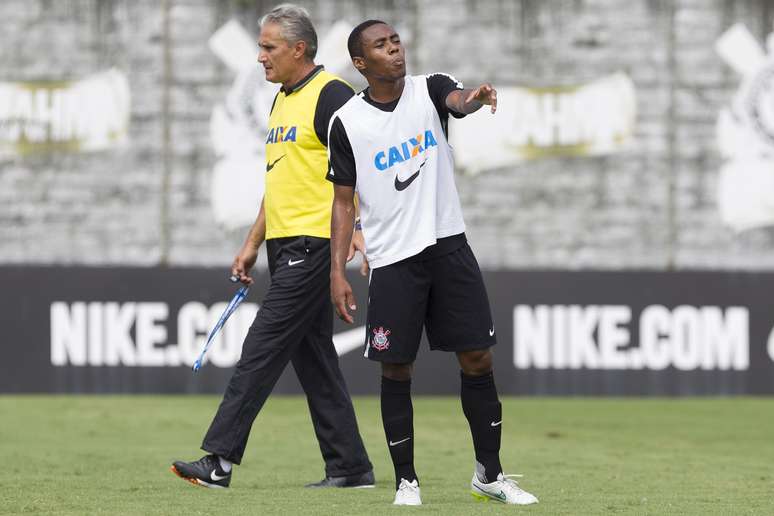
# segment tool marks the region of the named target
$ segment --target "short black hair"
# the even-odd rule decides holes
[[[354,28],[348,38],[347,44],[349,52],[351,58],[358,57],[364,57],[362,42],[362,32],[366,29],[377,24],[383,24],[388,25],[383,21],[374,19],[370,19],[361,23]]]

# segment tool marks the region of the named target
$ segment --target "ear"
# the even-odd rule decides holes
[[[363,57],[352,57],[352,62],[355,68],[362,73],[366,68],[366,65]]]
[[[304,41],[297,41],[293,47],[293,58],[298,59],[303,58],[305,54],[307,46]]]

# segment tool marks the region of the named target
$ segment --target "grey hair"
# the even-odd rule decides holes
[[[314,59],[316,55],[318,45],[317,40],[317,35],[307,10],[297,5],[286,3],[277,6],[261,18],[260,23],[261,28],[266,23],[275,23],[279,25],[282,36],[290,46],[299,41],[306,42],[306,47],[305,56],[310,60]]]

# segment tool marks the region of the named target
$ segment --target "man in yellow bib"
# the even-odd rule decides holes
[[[210,454],[195,462],[175,461],[172,471],[190,482],[207,487],[229,487],[233,464],[240,464],[253,422],[288,362],[292,363],[306,395],[315,431],[325,463],[325,479],[308,487],[374,487],[372,467],[360,437],[353,407],[341,372],[332,339],[332,308],[329,297],[330,249],[330,227],[333,186],[327,179],[327,131],[331,115],[355,94],[350,86],[314,63],[317,46],[317,37],[307,12],[296,6],[285,4],[275,8],[261,19],[259,63],[264,67],[267,81],[283,84],[272,105],[266,142],[266,182],[265,195],[258,216],[232,266],[232,274],[245,284],[254,282],[248,273],[255,263],[259,247],[266,240],[271,283],[261,307],[243,343],[242,354],[201,447]],[[355,242],[362,252],[362,235],[356,235]]]

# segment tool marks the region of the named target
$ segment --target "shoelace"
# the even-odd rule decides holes
[[[521,489],[516,480],[513,480],[513,478],[521,478],[524,476],[521,474],[502,474],[503,481],[509,488],[513,489],[518,493],[524,493],[523,489]]]
[[[419,486],[415,486],[408,482],[402,482],[399,486],[398,491],[414,491]]]
[[[203,466],[207,469],[219,469],[219,463],[217,458],[213,455],[208,455],[195,462]]]

